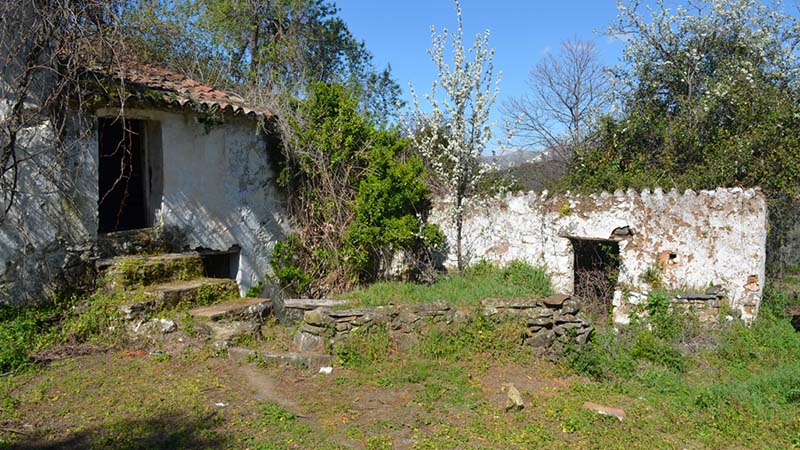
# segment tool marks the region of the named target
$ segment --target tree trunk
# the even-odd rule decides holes
[[[463,202],[463,195],[459,192],[456,199],[456,212],[455,216],[456,234],[457,265],[459,272],[463,274],[465,267],[465,263],[462,250],[463,232],[463,212],[462,208]]]

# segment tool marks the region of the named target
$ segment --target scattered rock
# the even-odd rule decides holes
[[[510,383],[503,383],[501,389],[507,393],[507,399],[505,407],[505,412],[512,411],[518,411],[524,409],[524,403],[522,397],[520,393],[514,385]]]
[[[166,334],[176,331],[178,327],[174,321],[167,319],[162,318],[160,319],[153,319],[158,321],[161,325],[160,329],[161,333]]]
[[[616,417],[619,421],[623,421],[626,416],[624,409],[620,408],[616,408],[608,406],[597,404],[590,402],[586,402],[582,405],[586,408],[594,411],[602,415],[608,415]]]

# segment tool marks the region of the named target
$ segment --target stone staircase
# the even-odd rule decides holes
[[[140,230],[103,236],[100,244],[104,258],[96,261],[95,265],[98,275],[97,289],[113,298],[127,331],[133,335],[167,346],[175,342],[198,341],[226,351],[231,359],[238,362],[250,361],[280,366],[290,366],[314,370],[331,365],[331,356],[325,353],[296,351],[292,342],[293,323],[301,321],[306,311],[322,306],[330,307],[338,302],[327,300],[273,300],[262,298],[240,298],[237,283],[231,279],[207,277],[202,255],[196,252],[140,254],[170,247],[159,242],[153,231]],[[263,339],[264,335],[286,334],[280,345]]]

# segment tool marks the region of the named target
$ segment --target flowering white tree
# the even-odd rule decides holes
[[[489,46],[489,30],[477,35],[470,49],[465,49],[461,7],[459,1],[455,0],[458,24],[455,32],[444,28],[439,34],[431,25],[432,47],[428,51],[438,70],[438,79],[433,81],[431,93],[423,95],[430,105],[430,112],[424,112],[412,85],[411,89],[415,110],[408,131],[413,144],[426,161],[434,177],[452,200],[452,215],[456,230],[456,250],[459,270],[464,270],[466,263],[462,247],[462,236],[465,200],[475,193],[477,184],[488,171],[481,157],[492,137],[492,125],[489,121],[489,114],[498,92],[499,73],[495,82],[493,63],[494,49]],[[452,62],[448,61],[448,56],[452,57]]]

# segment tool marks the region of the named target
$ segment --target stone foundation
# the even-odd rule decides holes
[[[478,314],[495,322],[516,321],[524,325],[520,343],[535,349],[537,353],[559,354],[570,340],[579,345],[586,343],[590,338],[593,327],[581,316],[578,302],[565,295],[556,295],[543,299],[486,299],[476,308],[458,308],[443,302],[413,305],[397,305],[371,308],[336,310],[325,308],[319,308],[305,312],[302,325],[293,339],[300,352],[325,352],[334,353],[337,345],[347,339],[354,330],[366,331],[374,327],[386,326],[392,340],[400,351],[411,349],[421,336],[434,329],[442,331],[454,330],[460,325],[465,324],[472,315]]]

